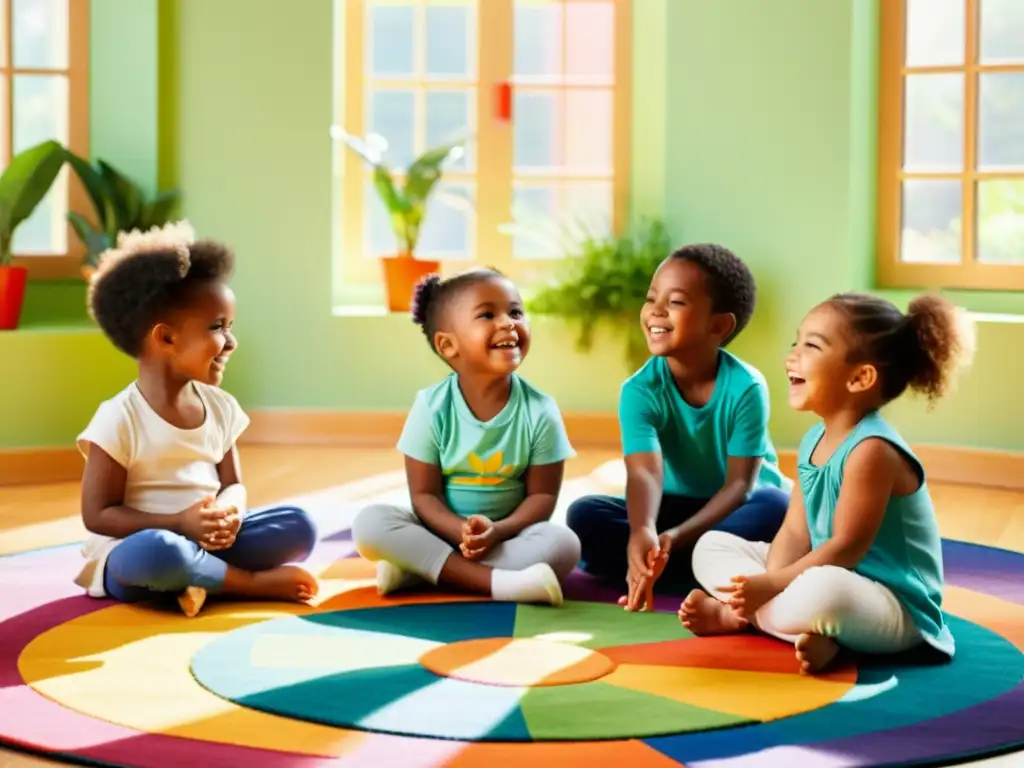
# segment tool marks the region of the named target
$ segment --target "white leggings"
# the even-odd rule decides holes
[[[898,653],[916,645],[923,640],[911,616],[888,588],[845,568],[834,566],[820,566],[807,569],[784,590],[756,612],[752,623],[763,632],[785,641],[794,642],[803,633],[827,636],[856,653]],[[699,538],[694,550],[692,561],[694,576],[707,592],[719,600],[726,600],[729,596],[714,588],[730,584],[732,577],[739,575],[751,576],[765,573],[770,544],[763,542],[749,542],[730,533],[711,531]]]
[[[363,509],[353,522],[353,538],[360,555],[371,561],[385,560],[436,585],[445,562],[455,550],[451,545],[426,528],[410,508],[386,504],[376,504]],[[566,527],[548,522],[541,522],[527,527],[516,536],[496,545],[479,563],[496,569],[521,570],[539,563],[548,563],[561,582],[572,572],[580,556],[580,544],[576,534]]]

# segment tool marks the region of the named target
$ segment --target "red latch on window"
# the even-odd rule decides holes
[[[510,122],[512,115],[512,85],[508,82],[504,82],[496,85],[495,112],[495,116],[499,121]]]

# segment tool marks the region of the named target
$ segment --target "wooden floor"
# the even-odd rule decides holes
[[[326,447],[260,447],[242,448],[243,472],[251,506],[266,504],[283,498],[369,477],[376,474],[401,469],[401,460],[394,450]],[[75,482],[42,486],[0,487],[0,554],[31,548],[81,541],[85,534],[78,516],[78,486]],[[942,536],[1024,552],[1024,493],[951,485],[936,485],[933,490]],[[618,455],[609,451],[584,451],[568,464],[567,477],[583,476]],[[0,749],[0,768],[26,768],[30,766],[51,766],[57,763]],[[1024,764],[1024,755],[1019,754],[973,762],[966,765],[1007,768]]]

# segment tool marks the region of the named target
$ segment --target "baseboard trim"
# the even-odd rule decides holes
[[[251,424],[241,440],[242,445],[330,445],[344,447],[388,448],[395,446],[407,415],[402,411],[361,412],[298,410],[255,410],[250,412]],[[922,444],[913,446],[932,481],[1024,491],[1024,453],[998,450]],[[0,486],[80,481],[84,462],[75,447],[52,447],[0,451]],[[606,413],[565,413],[564,419],[571,442],[578,449],[619,450],[619,431],[615,415]],[[796,451],[783,449],[780,453],[780,465],[789,477],[796,477]]]
[[[45,448],[17,449],[0,451],[0,487],[5,486],[43,484],[80,481],[84,467],[84,461],[77,449],[73,447],[47,447]]]

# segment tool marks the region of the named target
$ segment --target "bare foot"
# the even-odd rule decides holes
[[[189,618],[195,617],[199,612],[203,606],[207,598],[207,591],[203,588],[195,586],[189,586],[178,596],[177,601],[184,615]]]
[[[835,659],[840,647],[830,638],[820,635],[806,633],[799,636],[795,645],[797,659],[800,663],[800,674],[814,674],[822,671]]]
[[[715,599],[699,589],[691,591],[679,608],[678,615],[683,626],[698,636],[704,636],[735,633],[745,628],[749,623],[740,617],[727,605]]]
[[[319,588],[318,580],[311,573],[300,567],[292,565],[286,565],[271,569],[252,573],[230,568],[226,577],[224,591],[252,598],[296,602],[307,602],[317,595]]]

